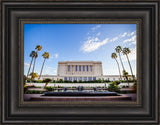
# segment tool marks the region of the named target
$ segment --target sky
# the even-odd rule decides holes
[[[115,60],[111,58],[111,54],[115,51],[116,46],[120,45],[122,48],[127,47],[132,51],[128,56],[133,70],[133,73],[136,74],[136,24],[24,24],[24,74],[26,75],[28,71],[31,60],[30,53],[35,50],[36,45],[42,45],[42,50],[38,52],[38,58],[36,59],[35,72],[40,74],[41,69],[44,59],[41,55],[45,52],[49,52],[50,56],[49,59],[46,59],[42,73],[42,75],[56,75],[57,73],[58,62],[61,61],[102,61],[103,75],[119,75],[117,64]],[[121,57],[126,71],[131,74],[129,66],[127,61],[126,56],[121,53]],[[117,59],[119,63],[122,72],[122,67],[120,62],[119,57]],[[32,66],[31,69],[32,72]]]

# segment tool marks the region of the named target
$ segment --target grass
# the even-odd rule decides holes
[[[44,92],[44,91],[32,90],[27,90],[26,89],[25,94],[43,94]]]

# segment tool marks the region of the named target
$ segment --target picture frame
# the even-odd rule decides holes
[[[87,0],[75,1],[77,0],[70,1],[62,0],[56,1],[52,0],[46,1],[30,0],[32,1],[18,0],[1,0],[1,58],[1,82],[0,86],[1,94],[1,124],[55,124],[153,124],[159,124],[159,83],[159,62],[160,64],[159,55],[159,8],[160,2],[157,0],[131,0],[127,1],[123,0],[103,0],[93,1]],[[137,89],[138,98],[136,103],[128,103],[90,102],[74,102],[70,101],[58,102],[59,101],[51,102],[23,102],[23,76],[24,72],[23,69],[24,65],[23,50],[23,24],[28,22],[26,21],[34,23],[42,23],[46,22],[51,23],[112,23],[127,23],[136,22],[138,27],[137,33],[138,37],[137,56],[137,76],[138,80]]]

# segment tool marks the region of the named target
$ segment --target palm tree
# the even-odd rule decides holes
[[[39,76],[38,75],[37,73],[32,73],[34,72],[30,73],[30,74],[33,78],[33,79]]]
[[[49,58],[49,53],[48,52],[44,52],[44,54],[42,55],[44,59],[41,70],[40,74],[38,79],[40,79],[42,72],[45,61],[45,60]]]
[[[39,51],[41,51],[42,47],[41,45],[37,45],[35,49],[37,49],[37,53]]]
[[[120,60],[123,70],[125,70],[124,67],[123,63],[121,59],[120,52],[121,54],[122,50],[121,46],[117,46],[115,49],[116,51],[119,55]]]
[[[43,46],[37,45],[35,49],[37,50],[34,57],[34,62],[33,66],[32,73],[34,73],[34,71],[36,59],[38,56],[38,51],[41,51],[42,47]],[[32,76],[30,82],[32,82],[32,78],[33,80]]]
[[[128,71],[127,73],[124,69],[123,71],[123,77],[128,78]],[[129,83],[127,79],[128,85],[129,87]]]
[[[34,59],[34,63],[32,72],[34,73],[35,63],[36,59],[38,56],[38,51],[41,51],[42,47],[43,46],[37,45],[35,49],[37,49],[37,50],[34,57],[36,57]]]
[[[117,60],[117,54],[116,53],[112,53],[111,57],[116,60],[118,67],[120,78],[121,80],[121,74],[119,64]]]
[[[131,72],[133,80],[134,80],[134,77],[132,69],[128,56],[129,53],[131,53],[130,49],[126,47],[124,48],[123,49],[123,54],[127,56],[126,57],[128,61],[128,62]]]
[[[38,56],[37,52],[35,52],[34,58],[34,62],[33,66],[32,73],[34,73],[34,71],[36,59]],[[33,74],[31,77],[30,83],[31,83],[33,79]]]
[[[38,74],[33,72],[29,74],[31,75],[31,79],[32,80],[37,77],[38,77]],[[30,84],[31,86],[31,81]]]
[[[34,58],[34,62],[33,66],[32,73],[34,73],[34,71],[36,59],[38,57],[38,53],[36,51]]]
[[[30,70],[33,60],[33,59],[35,55],[35,51],[33,51],[30,53],[30,57],[32,57],[28,71],[27,75],[27,79],[30,71]]]
[[[121,46],[117,46],[115,49],[116,51],[119,55],[120,60],[123,70],[124,73],[125,69],[123,63],[121,59],[120,52],[121,54],[122,50]],[[126,79],[128,83],[128,76],[126,76]]]

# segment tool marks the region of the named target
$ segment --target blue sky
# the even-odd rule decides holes
[[[111,58],[111,53],[115,51],[115,47],[119,45],[123,47],[129,47],[132,52],[128,55],[132,66],[134,74],[136,74],[136,24],[24,24],[24,73],[26,76],[31,59],[29,56],[31,51],[35,50],[36,45],[42,45],[42,50],[38,54],[38,59],[37,57],[35,68],[35,72],[40,73],[41,67],[44,59],[43,59],[42,55],[45,51],[50,53],[50,58],[46,60],[43,70],[42,74],[51,74],[49,75],[57,74],[58,61],[102,61],[103,73],[105,75],[119,75],[117,65],[115,60]],[[130,74],[130,70],[125,55],[121,54],[122,58],[126,71]],[[122,67],[120,63],[120,67],[122,71]],[[118,60],[119,62],[119,57]]]

